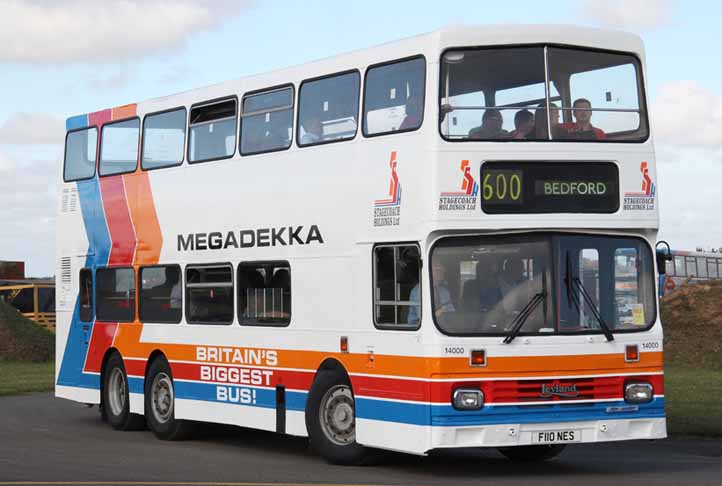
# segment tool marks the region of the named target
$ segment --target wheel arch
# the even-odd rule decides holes
[[[145,388],[145,382],[147,378],[150,367],[154,361],[161,358],[166,360],[168,362],[167,358],[164,352],[159,349],[155,349],[149,355],[145,365],[144,374],[144,390]]]

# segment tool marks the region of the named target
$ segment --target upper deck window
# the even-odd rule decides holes
[[[648,133],[639,61],[633,55],[557,47],[532,46],[504,48],[449,50],[442,56],[440,95],[440,132],[449,141],[549,141],[639,142],[646,140]]]
[[[140,120],[137,118],[127,120],[103,125],[102,132],[99,171],[101,176],[104,176],[132,172],[137,168],[140,124]]]
[[[231,157],[235,150],[237,100],[233,98],[217,102],[205,104],[191,108],[189,124],[190,140],[188,151],[188,159],[191,163],[222,159]]]
[[[291,144],[293,120],[294,95],[292,87],[288,86],[244,96],[242,107],[240,151],[242,155],[248,155],[288,149]]]
[[[365,82],[363,132],[365,136],[378,135],[400,131],[411,131],[420,127],[423,119],[424,96],[425,90],[425,60],[422,56],[409,59],[387,63],[371,67],[367,70]]]
[[[185,107],[173,110],[149,115],[145,117],[143,128],[142,159],[141,165],[144,170],[180,165],[182,163],[185,142],[186,112]]]
[[[80,130],[69,132],[66,138],[64,176],[65,182],[75,181],[90,178],[95,175],[95,166],[97,146],[97,129],[93,127]]]
[[[299,146],[313,145],[354,138],[357,131],[358,102],[359,98],[360,78],[358,71],[355,71],[303,82],[300,87],[299,118],[297,139]]]

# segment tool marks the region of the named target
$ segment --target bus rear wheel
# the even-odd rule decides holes
[[[148,371],[145,382],[145,406],[146,420],[149,427],[156,437],[163,440],[180,440],[187,437],[190,431],[190,425],[187,421],[175,419],[175,397],[173,380],[169,364],[164,358],[160,357],[153,361]]]
[[[548,460],[557,457],[564,450],[566,446],[561,444],[555,444],[551,445],[522,446],[512,447],[507,447],[499,448],[498,451],[512,461],[521,462],[538,462]]]
[[[322,456],[333,464],[346,465],[360,464],[367,457],[367,449],[355,442],[355,410],[354,399],[350,384],[347,378],[339,373],[331,371],[321,371],[316,377],[309,393],[306,409],[306,424],[311,446]]]
[[[145,424],[142,416],[130,413],[128,379],[121,356],[115,352],[108,358],[103,375],[103,390],[102,401],[103,413],[113,428],[117,430],[139,430],[143,428]]]

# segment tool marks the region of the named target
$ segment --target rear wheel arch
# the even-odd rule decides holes
[[[311,386],[315,383],[319,375],[324,372],[331,372],[346,380],[351,385],[351,380],[346,368],[337,358],[329,357],[324,360],[318,368],[314,376],[313,382]],[[351,388],[353,389],[353,385]]]

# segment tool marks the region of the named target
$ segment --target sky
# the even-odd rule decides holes
[[[67,117],[183,91],[248,75],[294,65],[430,31],[450,24],[479,25],[506,23],[537,24],[559,23],[626,30],[639,34],[646,43],[650,116],[657,155],[660,216],[660,239],[668,240],[674,249],[722,248],[722,65],[720,57],[722,2],[657,0],[489,1],[266,0],[105,0],[101,3],[94,0],[0,0],[0,260],[24,260],[29,277],[51,276],[54,272],[58,170],[63,158],[64,121]]]

